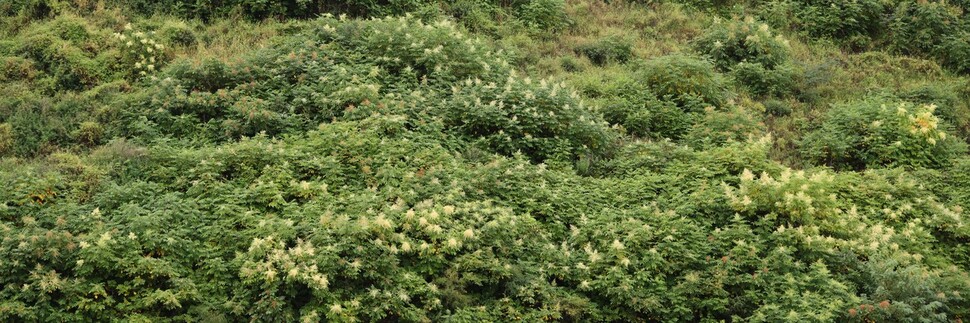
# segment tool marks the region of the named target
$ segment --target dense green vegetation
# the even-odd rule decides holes
[[[970,206],[970,4],[966,1],[883,0],[673,1],[540,0],[146,1],[15,0],[0,3],[0,216],[0,321],[541,321],[962,322],[970,310],[970,232],[965,207]]]

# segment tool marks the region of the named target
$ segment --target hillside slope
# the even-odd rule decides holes
[[[710,1],[601,1],[597,0],[475,1],[151,1],[14,0],[0,4],[0,203],[0,321],[636,321],[961,322],[970,312],[970,229],[964,207],[970,205],[970,20],[967,1],[854,0]]]

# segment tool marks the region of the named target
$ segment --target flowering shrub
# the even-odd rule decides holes
[[[712,58],[719,69],[724,70],[729,70],[737,64],[743,62],[762,65],[765,69],[773,69],[787,60],[790,52],[788,41],[780,35],[774,35],[767,24],[757,22],[751,17],[747,17],[742,20],[735,19],[725,22],[719,20],[694,42],[695,50]]]
[[[802,151],[811,161],[841,169],[859,169],[882,166],[907,166],[940,167],[946,165],[958,146],[952,139],[948,139],[947,135],[934,113],[936,107],[932,105],[915,106],[907,103],[887,103],[879,101],[864,101],[835,107],[819,129],[805,137],[802,143]]]
[[[602,155],[612,146],[614,138],[606,123],[589,112],[578,99],[577,94],[561,84],[551,84],[546,80],[534,82],[527,78],[522,79],[512,74],[503,82],[486,82],[468,80],[454,88],[452,97],[447,103],[444,111],[446,125],[454,127],[462,134],[470,136],[492,150],[509,155],[518,151],[536,160],[558,157],[572,158],[585,155]]]
[[[932,269],[922,260],[932,256],[919,253],[912,253],[907,250],[926,250],[923,246],[933,240],[930,232],[935,225],[923,220],[941,217],[957,219],[962,217],[934,201],[921,198],[896,190],[886,194],[885,203],[895,200],[899,203],[889,207],[884,204],[870,205],[872,194],[882,191],[874,186],[885,185],[887,178],[879,175],[866,175],[865,182],[874,183],[873,187],[853,187],[847,197],[838,192],[845,192],[845,183],[853,182],[852,176],[822,172],[811,174],[800,171],[784,170],[778,177],[763,173],[759,176],[746,169],[740,177],[740,186],[736,189],[725,184],[725,191],[732,204],[743,214],[762,217],[778,226],[773,235],[797,241],[793,245],[803,252],[802,259],[817,259],[832,266],[851,266],[866,274],[850,280],[852,284],[871,291],[864,300],[850,298],[848,317],[854,319],[879,318],[899,320],[908,313],[919,312],[921,317],[944,317],[948,306],[961,304],[960,292],[946,291],[952,288],[961,289],[966,288],[965,282],[955,283],[949,281],[954,269]],[[878,214],[892,217],[886,224],[866,224],[865,214]],[[869,261],[862,263],[844,256],[856,255],[869,257]],[[925,218],[911,215],[923,208],[930,210]],[[914,187],[904,181],[911,179],[900,178],[901,182],[892,187]],[[913,274],[921,271],[922,275],[917,277]],[[948,295],[957,297],[948,300]]]
[[[238,63],[229,64],[213,59],[175,62],[153,81],[151,89],[131,99],[142,110],[126,111],[130,122],[120,125],[125,132],[136,131],[140,118],[145,117],[153,124],[147,127],[164,129],[179,137],[191,134],[211,140],[223,140],[244,135],[250,136],[264,131],[271,135],[314,127],[321,122],[328,122],[347,113],[357,114],[370,109],[393,109],[423,115],[429,98],[446,95],[451,83],[476,75],[491,80],[498,80],[500,75],[506,75],[509,67],[502,53],[494,51],[480,40],[468,38],[449,23],[424,24],[415,19],[395,18],[353,21],[324,16],[303,33],[286,39],[279,46],[261,51]]]
[[[604,153],[613,141],[613,134],[599,119],[580,103],[575,93],[561,84],[550,84],[544,80],[536,82],[515,76],[501,52],[492,51],[483,41],[468,38],[447,21],[430,25],[408,18],[375,19],[367,21],[348,21],[323,17],[307,32],[289,39],[283,46],[265,51],[241,64],[228,64],[215,60],[175,63],[153,82],[154,88],[135,104],[145,109],[130,114],[132,128],[142,116],[178,137],[205,135],[211,140],[222,140],[265,132],[270,135],[293,132],[337,119],[359,119],[374,113],[394,112],[408,115],[414,127],[442,122],[446,130],[468,141],[480,143],[487,149],[509,155],[520,151],[538,161],[557,156],[570,160],[578,156]]]
[[[970,316],[970,222],[963,208],[970,203],[970,159],[959,154],[963,139],[948,128],[961,122],[970,90],[964,78],[942,72],[930,62],[883,53],[847,56],[846,71],[806,82],[818,86],[860,85],[871,92],[895,95],[833,106],[816,130],[811,128],[826,95],[851,100],[859,91],[819,91],[819,102],[797,102],[782,78],[795,63],[785,60],[768,67],[756,57],[743,58],[725,69],[739,84],[724,84],[715,62],[676,54],[614,68],[595,78],[596,68],[539,79],[510,65],[504,51],[463,31],[458,22],[424,22],[412,17],[355,20],[331,16],[295,23],[264,22],[266,41],[240,36],[238,46],[259,48],[219,48],[222,35],[236,43],[232,21],[183,23],[156,17],[136,21],[159,32],[150,38],[178,48],[168,53],[185,55],[136,82],[127,81],[139,56],[126,56],[117,40],[137,38],[136,52],[149,53],[133,30],[111,37],[123,11],[98,9],[83,18],[64,13],[101,5],[83,1],[17,1],[0,3],[0,22],[0,63],[14,67],[0,74],[0,252],[0,321],[357,321],[778,322],[958,321]],[[432,3],[424,0],[397,2],[177,2],[170,10],[235,10],[244,17],[308,15],[325,8],[368,15],[370,6],[390,11]],[[681,18],[617,16],[616,9],[649,10],[627,4],[607,10],[607,28],[664,26],[696,31],[679,13],[707,14],[671,6]],[[801,170],[777,162],[778,150],[802,132],[810,133],[801,143],[806,158],[780,156]],[[563,1],[515,1],[459,4],[542,10]],[[507,37],[505,27],[519,28],[526,16],[485,10],[513,22],[495,21],[491,36]],[[774,118],[760,119],[758,98],[729,92],[743,87],[762,96],[787,96],[763,102]],[[662,52],[684,47],[662,33]],[[864,76],[861,63],[888,70]],[[614,4],[569,2],[576,9]],[[584,88],[575,93],[559,77]],[[748,2],[690,1],[718,5]]]
[[[732,315],[754,321],[783,317],[822,321],[875,317],[906,318],[906,309],[915,309],[922,316],[951,317],[968,289],[951,270],[928,266],[930,257],[946,263],[944,253],[929,247],[935,229],[966,230],[964,216],[933,200],[917,198],[928,191],[897,175],[811,173],[789,170],[764,160],[769,141],[735,143],[709,151],[635,149],[635,157],[624,153],[621,177],[585,178],[516,158],[499,157],[471,166],[440,144],[416,140],[426,135],[408,130],[401,115],[373,115],[357,121],[337,121],[283,140],[263,136],[202,148],[153,147],[141,163],[93,164],[69,153],[50,157],[43,169],[4,160],[0,181],[8,190],[0,191],[1,270],[0,318],[11,320],[54,317],[65,320],[122,318],[145,319],[216,317],[224,319],[433,320],[466,319],[501,321],[519,319],[586,320],[691,319]],[[873,199],[872,192],[884,192],[894,197]],[[109,168],[131,178],[105,173]],[[654,191],[652,187],[678,188]]]
[[[144,76],[155,73],[161,66],[165,57],[164,50],[165,46],[154,39],[155,32],[153,31],[147,33],[135,30],[130,23],[125,25],[124,31],[113,35],[122,48],[124,63],[130,64],[132,70],[136,75]]]

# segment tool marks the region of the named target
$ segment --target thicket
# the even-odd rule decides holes
[[[696,2],[698,8],[755,8],[759,19],[731,18],[701,29],[699,24],[727,11],[701,11],[667,3],[629,4],[551,1],[365,2],[134,2],[102,9],[86,1],[16,1],[0,4],[0,173],[0,300],[1,321],[735,321],[960,321],[970,315],[970,233],[964,208],[970,201],[970,160],[966,154],[970,82],[930,61],[908,56],[959,57],[936,44],[963,44],[948,24],[911,25],[905,16],[961,17],[962,2],[890,6],[888,2]],[[875,10],[900,12],[890,29],[867,30],[869,22],[850,18]],[[818,20],[784,26],[767,16],[791,9],[813,13]],[[823,42],[804,43],[801,32],[881,51],[853,54]],[[335,13],[304,21],[246,23],[263,17],[298,18]],[[340,16],[408,13],[412,16],[355,19]],[[895,44],[886,35],[905,34],[917,41]],[[602,14],[581,16],[593,7]],[[586,40],[586,35],[618,35]],[[492,23],[486,17],[513,18]]]
[[[935,168],[947,166],[953,156],[961,153],[962,145],[946,135],[950,127],[939,119],[934,113],[937,107],[933,104],[916,106],[905,102],[890,102],[875,99],[868,101],[852,103],[834,108],[818,130],[807,135],[803,142],[803,154],[815,162],[831,166],[837,169],[864,169],[868,167],[893,166],[915,166]]]
[[[770,1],[762,5],[762,15],[777,26],[801,32],[810,37],[826,37],[841,43],[850,49],[859,50],[883,47],[898,53],[934,58],[955,72],[967,74],[967,63],[970,58],[966,53],[969,40],[966,36],[970,19],[967,15],[968,5],[962,2],[897,0],[889,1],[867,0],[835,1]]]

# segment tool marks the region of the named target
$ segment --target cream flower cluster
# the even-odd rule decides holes
[[[165,49],[165,46],[154,39],[155,33],[154,31],[146,33],[141,31],[136,31],[130,23],[125,25],[123,32],[113,34],[114,38],[123,44],[122,50],[127,59],[131,61],[136,72],[140,75],[147,75],[156,71],[161,59],[160,53]]]
[[[738,188],[722,183],[726,196],[734,208],[739,211],[751,211],[761,208],[770,208],[782,211],[794,217],[811,217],[828,215],[834,212],[833,208],[828,205],[836,201],[836,195],[828,191],[827,186],[833,181],[834,176],[827,172],[816,172],[807,176],[804,170],[795,171],[786,167],[777,178],[763,171],[759,177],[746,168],[739,177],[741,181]]]
[[[270,236],[265,238],[255,238],[252,242],[247,254],[254,257],[244,263],[240,270],[240,276],[245,279],[249,279],[267,282],[272,282],[280,280],[297,281],[302,282],[315,289],[322,290],[328,289],[329,283],[328,277],[320,272],[317,265],[313,263],[313,258],[317,251],[310,241],[297,240],[296,245],[288,248],[285,242]]]
[[[937,142],[937,140],[946,140],[946,134],[942,131],[938,130],[938,119],[934,114],[937,105],[923,105],[911,114],[907,114],[907,117],[910,123],[910,128],[909,130],[911,134],[923,136],[927,142],[934,146]],[[902,107],[900,109],[904,110]]]

